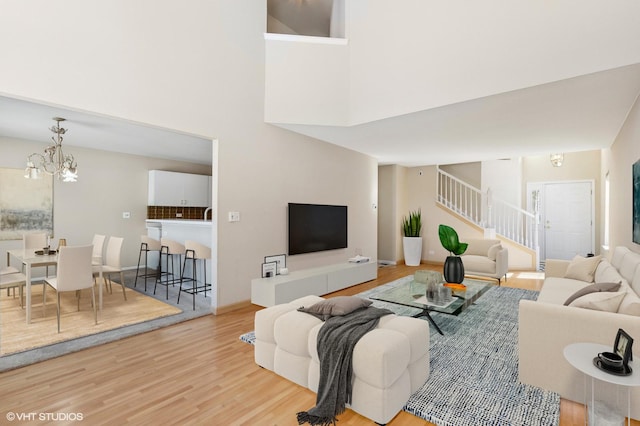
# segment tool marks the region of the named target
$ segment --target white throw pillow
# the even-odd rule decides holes
[[[489,248],[487,257],[491,260],[495,261],[497,257],[497,254],[502,248],[501,244],[495,244]]]
[[[629,286],[624,280],[622,285],[621,290],[625,292],[625,296],[619,305],[618,312],[622,314],[637,316],[640,316],[640,298]]]
[[[589,309],[610,312],[617,312],[621,302],[627,293],[623,291],[621,292],[601,292],[591,293],[574,300],[569,306]]]
[[[591,283],[594,282],[594,274],[597,267],[601,260],[601,256],[597,256],[585,258],[577,254],[571,261],[567,268],[567,270],[564,277]]]
[[[618,282],[622,281],[622,277],[614,267],[606,260],[603,258],[596,268],[594,275],[594,281],[599,283],[604,282]]]

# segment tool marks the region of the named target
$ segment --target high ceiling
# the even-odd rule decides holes
[[[122,153],[211,165],[212,159],[212,141],[206,139],[155,127],[147,126],[103,116],[6,97],[0,96],[0,136],[50,144],[52,133],[48,129],[55,124],[52,117],[61,117],[67,120],[60,125],[68,130],[64,137],[63,146],[75,146]]]
[[[318,126],[282,123],[280,127],[370,155],[383,164],[422,165],[451,163],[535,155],[546,155],[552,152],[571,152],[607,148],[612,144],[640,92],[640,64],[629,65],[536,86],[352,126]],[[63,117],[67,119],[63,127],[70,129],[63,142],[68,145],[205,164],[211,164],[212,143],[208,139],[89,113],[0,96],[0,136],[45,143],[50,142],[52,117]],[[268,0],[270,18],[295,33],[320,35],[327,30],[331,1]],[[292,7],[309,8],[312,19],[302,19],[291,14]]]
[[[371,155],[382,164],[397,164],[409,166],[448,164],[529,156],[546,155],[557,152],[575,152],[608,148],[613,143],[640,91],[640,64],[629,66],[524,89],[348,127],[281,124],[281,127]]]
[[[373,156],[381,164],[399,164],[409,166],[453,163],[549,154],[556,152],[573,152],[608,148],[612,145],[640,93],[640,68],[637,37],[629,36],[609,40],[605,30],[617,29],[609,33],[632,34],[622,31],[638,25],[637,6],[617,1],[610,9],[606,19],[596,25],[578,17],[572,22],[563,21],[567,16],[546,16],[546,8],[540,13],[562,28],[567,28],[566,32],[553,33],[553,25],[543,28],[539,38],[543,39],[550,34],[572,34],[557,52],[549,47],[550,41],[536,43],[536,37],[528,46],[533,60],[523,71],[542,69],[549,75],[562,66],[559,62],[577,64],[567,76],[559,77],[514,90],[437,106],[405,114],[349,126],[329,125],[307,125],[300,122],[281,120],[274,125]],[[332,0],[268,0],[270,31],[290,34],[328,36]],[[627,52],[609,63],[603,61],[597,66],[587,66],[592,58],[606,56],[602,49]],[[584,4],[584,10],[559,10],[574,16],[600,16],[601,12],[591,15],[591,6]],[[511,24],[520,20],[503,20],[504,26],[492,31],[518,31]],[[444,78],[438,85],[455,92],[454,80]],[[470,30],[489,32],[493,30],[482,26],[482,19],[478,18],[478,27]],[[469,68],[467,79],[474,79],[474,70]],[[562,55],[562,60],[553,55]]]

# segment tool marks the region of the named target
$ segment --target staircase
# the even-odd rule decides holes
[[[489,188],[485,193],[437,167],[437,177],[436,202],[440,205],[483,229],[493,229],[497,234],[535,252],[537,261],[539,259],[538,230],[539,222],[538,203],[534,202],[534,209],[535,213],[531,213],[516,206],[493,197]]]

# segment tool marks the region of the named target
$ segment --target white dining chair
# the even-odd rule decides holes
[[[11,266],[8,267],[0,269],[0,275],[6,275],[15,273],[19,273],[20,271],[19,269]]]
[[[26,277],[23,273],[17,272],[11,272],[4,270],[4,272],[0,271],[0,290],[6,288],[7,290],[12,289],[19,288],[20,301],[21,307],[23,303],[23,289],[26,284]]]
[[[8,267],[0,269],[0,276],[5,275],[16,273],[19,273],[20,271],[19,269],[11,266],[8,266]],[[15,296],[15,288],[16,288],[20,287],[18,285],[11,287],[13,286],[6,287],[7,289],[7,297],[11,296],[10,291],[12,288],[14,291],[14,298]]]
[[[40,232],[36,233],[27,233],[23,234],[23,250],[40,250],[47,246],[48,242],[48,234],[45,232]],[[20,301],[22,307],[23,305],[23,288],[20,288]],[[45,276],[48,277],[49,275],[49,266],[45,266]],[[23,287],[26,286],[26,283],[21,286]],[[20,272],[24,273],[24,269]],[[32,284],[33,286],[33,279]]]
[[[127,298],[123,271],[121,265],[121,254],[123,242],[123,238],[119,237],[110,237],[107,244],[106,261],[101,265],[93,265],[93,273],[94,279],[99,276],[101,270],[105,286],[109,289],[110,293],[112,293],[112,281],[110,277],[113,274],[119,273],[124,299],[127,300]]]
[[[23,234],[23,249],[28,250],[33,250],[42,249],[48,245],[48,235],[45,231],[41,233],[27,233]]]
[[[92,298],[92,305],[94,313],[94,321],[97,326],[97,312],[94,287],[94,282],[92,270],[92,259],[93,245],[85,246],[67,246],[61,247],[58,255],[57,272],[57,276],[45,279],[45,285],[43,288],[43,308],[46,307],[46,289],[48,285],[56,290],[57,298],[57,314],[58,334],[60,331],[60,293],[73,291],[78,292],[83,289],[91,288]],[[76,296],[78,300],[78,311],[80,310],[79,293]]]
[[[103,265],[103,254],[104,244],[106,239],[106,235],[95,234],[92,242],[93,246],[92,259],[92,265]]]
[[[27,233],[23,234],[23,250],[42,250],[43,248],[48,246],[48,234],[45,232],[38,233]],[[49,274],[49,268],[50,267],[46,266],[46,276],[50,275]]]

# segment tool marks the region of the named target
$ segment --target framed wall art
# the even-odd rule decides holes
[[[264,262],[266,263],[262,263],[262,272],[261,277],[264,278],[270,278],[276,276],[277,272],[277,262]]]
[[[0,168],[0,240],[21,240],[24,233],[37,232],[47,232],[49,236],[53,234],[53,177],[43,173],[40,179],[25,179],[23,169]]]
[[[265,263],[272,262],[276,262],[277,266],[276,270],[276,274],[280,274],[280,272],[282,268],[286,268],[286,257],[287,256],[284,254],[279,255],[265,256],[264,261]]]

